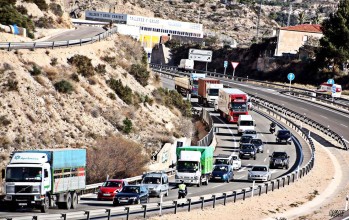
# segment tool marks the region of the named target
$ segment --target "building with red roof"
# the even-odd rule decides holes
[[[300,25],[284,27],[281,27],[277,32],[277,46],[275,52],[275,56],[282,56],[285,54],[296,54],[299,52],[299,48],[306,44],[310,38],[317,39],[318,39],[322,38],[323,34],[321,28],[321,26],[317,24],[304,24]]]

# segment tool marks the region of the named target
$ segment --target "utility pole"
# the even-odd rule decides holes
[[[261,12],[262,2],[264,0],[260,0],[260,4],[258,16],[257,23],[257,30],[256,41],[258,44],[259,38],[259,25]]]
[[[292,4],[290,3],[289,11],[288,15],[287,26],[291,25],[290,24],[290,18],[292,11]]]
[[[199,6],[199,10],[198,21],[198,25],[200,22],[200,15],[201,11]]]

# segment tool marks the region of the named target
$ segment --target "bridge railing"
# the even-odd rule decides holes
[[[84,44],[97,42],[110,36],[113,34],[117,33],[117,29],[116,27],[114,28],[109,30],[90,38],[77,39],[73,40],[61,41],[54,41],[38,42],[40,41],[32,42],[0,42],[0,49],[5,49],[9,51],[13,50],[14,49],[29,49],[33,50],[41,48],[48,48],[53,49],[57,47],[81,46]]]

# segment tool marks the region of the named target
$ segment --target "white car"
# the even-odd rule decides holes
[[[253,166],[251,170],[248,171],[248,181],[262,181],[262,182],[271,180],[271,173],[268,166],[262,165],[255,165],[257,166]]]
[[[232,166],[234,170],[241,169],[241,160],[237,154],[232,154],[233,163]]]

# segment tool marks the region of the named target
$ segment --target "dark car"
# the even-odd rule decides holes
[[[135,204],[148,203],[149,200],[148,191],[145,186],[139,185],[126,185],[128,186],[124,186],[122,190],[120,192],[116,194],[113,200],[113,204],[114,206],[126,204]]]
[[[252,136],[246,135],[242,135],[240,139],[240,142],[238,143],[242,144],[246,143],[250,143],[253,138]]]
[[[275,168],[279,167],[288,169],[289,167],[289,157],[286,152],[273,152],[271,156],[268,157],[270,157],[269,166],[271,168]]]
[[[240,146],[239,157],[242,158],[249,158],[247,159],[254,158],[252,159],[256,160],[256,149],[253,144],[248,144],[244,143],[246,144],[241,144]]]
[[[233,178],[234,174],[233,173],[233,167],[230,165],[226,165],[220,164],[222,165],[215,165],[212,173],[211,180],[218,180],[229,183]]]
[[[276,142],[278,143],[285,142],[287,144],[291,144],[291,138],[292,136],[290,131],[285,129],[281,130],[278,130],[276,134]]]
[[[114,196],[120,191],[121,191],[124,186],[129,184],[127,182],[127,181],[120,179],[110,179],[102,184],[102,185],[99,189],[97,196],[97,200],[113,200]]]
[[[258,153],[263,153],[264,149],[264,144],[262,140],[260,139],[252,139],[251,141],[251,145],[252,143],[255,147]]]

